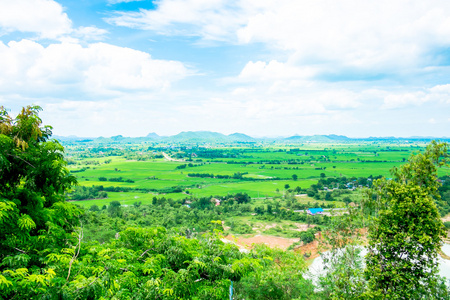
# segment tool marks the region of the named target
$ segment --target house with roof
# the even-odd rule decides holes
[[[319,215],[324,213],[322,212],[324,212],[322,208],[309,208],[311,209],[307,209],[307,214],[312,215]]]
[[[213,198],[212,197],[211,202],[215,204],[215,206],[220,206],[221,202],[219,199]]]

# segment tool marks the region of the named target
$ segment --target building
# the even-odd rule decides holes
[[[324,212],[322,208],[309,208],[311,209],[307,209],[307,213],[310,215],[318,215],[323,213]]]

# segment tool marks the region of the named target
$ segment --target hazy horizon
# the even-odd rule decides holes
[[[322,134],[302,135],[296,134],[284,136],[282,135],[274,136],[264,135],[260,136],[247,134],[244,132],[236,132],[227,134],[220,132],[216,132],[204,130],[200,130],[198,131],[183,131],[175,134],[167,135],[162,135],[155,132],[151,132],[146,135],[138,136],[128,136],[120,134],[113,135],[109,136],[91,136],[63,135],[53,134],[52,137],[77,138],[85,138],[89,139],[104,138],[111,138],[121,136],[125,138],[141,138],[146,137],[151,134],[155,134],[162,138],[175,136],[184,133],[192,132],[196,133],[203,132],[218,133],[227,136],[234,134],[243,134],[253,138],[258,139],[269,138],[267,139],[288,138],[298,136],[306,137],[311,136],[331,136],[335,135],[338,136],[342,136],[351,139],[357,139],[380,138],[388,138],[390,137],[402,139],[407,138],[434,138],[438,139],[440,138],[445,139],[449,139],[450,137],[446,136],[350,136],[331,134]]]

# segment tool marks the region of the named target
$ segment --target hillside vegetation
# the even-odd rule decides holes
[[[51,127],[42,125],[38,106],[29,106],[13,119],[2,107],[0,114],[0,297],[4,299],[227,299],[231,290],[237,299],[447,299],[450,295],[444,280],[437,275],[437,257],[445,230],[439,214],[448,210],[448,144],[432,142],[427,146],[412,144],[386,145],[368,144],[325,146],[320,144],[291,146],[273,144],[238,147],[212,148],[162,145],[158,144],[102,145],[72,143],[65,148],[57,140],[51,139]],[[274,249],[261,245],[246,251],[223,238],[227,233],[248,234],[257,230],[297,239],[300,246],[318,239],[329,252],[325,273],[315,280],[308,276],[306,256],[291,250]],[[304,210],[317,206],[342,209],[318,216],[307,215]],[[368,247],[365,265],[359,256],[360,245]],[[184,162],[165,161],[162,152]],[[280,226],[264,226],[266,221]],[[307,226],[299,231],[298,223]],[[410,154],[414,148],[422,152]]]

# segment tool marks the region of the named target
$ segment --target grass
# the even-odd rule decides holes
[[[132,161],[119,156],[102,157],[99,153],[97,158],[78,158],[76,150],[71,150],[77,158],[77,165],[69,165],[69,170],[76,171],[85,167],[85,171],[73,173],[77,178],[80,185],[87,186],[96,185],[159,190],[180,186],[191,195],[198,197],[233,194],[240,192],[245,192],[253,198],[276,197],[283,193],[285,186],[307,188],[318,181],[322,173],[329,177],[364,177],[381,175],[390,177],[389,171],[392,167],[402,165],[412,152],[423,148],[423,144],[379,143],[373,143],[347,144],[309,144],[286,146],[286,145],[266,147],[245,147],[239,148],[240,157],[236,158],[204,159],[200,162],[191,162],[197,166],[178,169],[176,168],[188,162],[175,162],[162,159],[156,159],[145,161]],[[99,204],[109,201],[117,200],[126,205],[131,205],[139,199],[143,203],[149,202],[155,195],[151,193],[109,193],[109,198],[105,200],[89,200],[80,202],[81,205]],[[244,177],[258,181],[210,178],[189,177],[188,173],[203,173],[232,176],[237,173],[242,173]],[[135,182],[100,181],[101,176],[108,179],[121,177],[125,180],[131,180]],[[163,195],[175,199],[190,196],[180,193]],[[450,174],[450,168],[441,168],[437,173],[441,176]],[[305,199],[300,201],[320,202],[313,199]],[[225,163],[232,160],[240,163]],[[293,181],[293,175],[297,176],[298,180]],[[271,180],[276,177],[282,180]],[[297,164],[288,164],[293,161]],[[342,200],[342,196],[336,200]],[[338,201],[339,206],[343,203]]]

